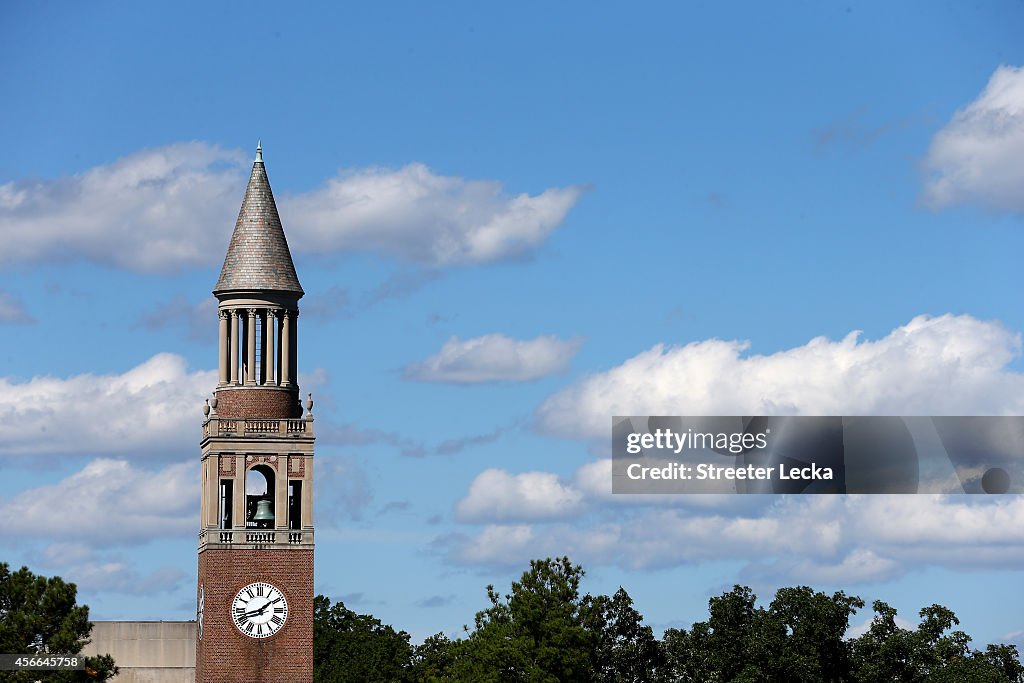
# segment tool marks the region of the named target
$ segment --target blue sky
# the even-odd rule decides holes
[[[5,3],[0,10],[0,335],[0,518],[0,557],[76,581],[96,618],[179,619],[193,615],[201,404],[215,384],[213,288],[259,137],[304,290],[300,331],[301,381],[317,400],[317,590],[421,637],[440,630],[455,634],[485,603],[484,585],[506,586],[536,557],[566,553],[586,567],[590,592],[626,588],[656,630],[704,617],[707,598],[740,581],[767,597],[779,585],[807,584],[890,601],[907,621],[935,601],[953,608],[978,641],[1023,640],[1024,503],[1018,498],[612,499],[606,431],[612,414],[1023,414],[1024,386],[1020,353],[1024,191],[1024,3],[678,3],[629,5],[583,3],[310,5],[286,11],[276,5]]]

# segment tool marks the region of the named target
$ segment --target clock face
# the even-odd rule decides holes
[[[274,586],[265,582],[255,582],[241,589],[235,597],[231,606],[232,619],[239,630],[244,634],[253,638],[266,638],[275,634],[284,626],[288,611],[287,602],[282,592]]]
[[[204,610],[205,595],[204,591],[204,587],[201,583],[198,599],[197,608],[197,627],[198,639],[202,641],[203,632]]]

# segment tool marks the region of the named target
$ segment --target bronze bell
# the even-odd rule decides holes
[[[272,508],[272,504],[270,500],[264,499],[257,502],[257,510],[253,518],[254,521],[259,522],[273,522],[275,518]]]

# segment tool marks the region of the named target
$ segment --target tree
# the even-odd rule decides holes
[[[87,643],[92,628],[87,605],[76,605],[77,589],[75,583],[66,583],[59,577],[49,578],[33,574],[26,566],[12,573],[7,563],[0,563],[0,653],[78,655]],[[46,673],[46,680],[61,683],[80,681],[107,681],[118,672],[112,657],[108,655],[86,658],[87,671],[51,671]],[[13,682],[36,681],[40,672],[24,671],[10,673],[7,679]]]
[[[829,596],[806,587],[781,588],[768,609],[756,607],[756,597],[749,588],[736,585],[731,591],[709,601],[709,621],[695,623],[689,631],[670,629],[665,633],[666,673],[668,680],[681,682],[712,681],[762,682],[783,680],[816,681],[844,681],[848,667],[849,647],[844,638],[850,616],[864,603],[859,599],[839,592]]]
[[[911,632],[897,626],[895,620],[898,611],[881,601],[874,601],[873,608],[875,615],[868,630],[862,635],[852,641],[852,672],[854,680],[864,682],[885,680],[898,681],[914,681],[915,657],[916,645]]]
[[[955,614],[947,608],[936,604],[919,610],[921,621],[915,631],[896,626],[896,610],[882,601],[873,603],[875,615],[867,632],[852,641],[851,674],[852,680],[865,683],[882,680],[904,683],[951,683],[963,681],[982,683],[1024,683],[1024,670],[1014,645],[988,645],[985,652],[970,649],[970,636],[962,631],[950,631],[959,621]]]
[[[768,648],[764,642],[768,630],[764,624],[764,611],[755,607],[756,597],[749,588],[736,585],[731,591],[709,599],[709,621],[694,623],[690,630],[668,629],[663,637],[668,680],[683,683],[711,681],[758,680]]]
[[[780,680],[821,681],[845,681],[850,667],[850,644],[844,639],[849,626],[849,617],[865,605],[857,596],[848,596],[840,591],[830,596],[804,586],[791,588],[780,588],[767,611],[767,620],[776,636],[778,650],[773,654],[777,663],[774,674]]]
[[[660,642],[654,637],[651,627],[643,625],[643,616],[633,606],[633,601],[621,585],[612,597],[600,596],[593,598],[588,595],[584,600],[585,626],[597,636],[597,643],[593,653],[594,681],[602,683],[654,683],[663,664],[664,658]]]
[[[329,598],[319,595],[314,598],[314,679],[319,683],[388,683],[413,680],[410,671],[413,652],[409,642],[409,633],[397,631],[372,616],[359,614],[350,610],[340,601],[332,606]]]
[[[447,681],[557,683],[655,683],[662,660],[661,645],[635,608],[627,592],[620,587],[613,596],[580,594],[580,583],[584,573],[581,567],[564,558],[535,560],[518,581],[512,583],[511,592],[503,597],[491,586],[486,587],[490,606],[476,615],[473,630],[467,637],[451,644],[450,655]]]
[[[534,560],[519,582],[513,582],[511,593],[502,598],[491,585],[486,588],[491,606],[476,615],[474,632],[456,645],[452,673],[455,680],[503,683],[567,683],[592,681],[592,653],[597,641],[594,633],[585,627],[584,604],[579,594],[579,584],[584,570],[564,557],[557,559]]]
[[[1014,645],[988,645],[985,651],[971,650],[969,635],[953,628],[960,624],[954,612],[938,604],[920,610],[921,623],[914,630],[898,627],[896,610],[880,601],[873,604],[875,615],[867,631],[858,638],[847,638],[850,617],[865,605],[861,598],[839,591],[830,595],[804,586],[780,588],[768,606],[757,606],[757,595],[742,585],[709,600],[708,618],[687,629],[669,629],[659,643],[622,587],[613,596],[580,594],[584,570],[564,557],[534,561],[505,596],[487,585],[488,606],[476,614],[473,628],[465,627],[466,637],[453,641],[440,632],[411,648],[408,635],[368,615],[359,615],[319,595],[315,600],[315,679],[320,683],[376,682],[421,683],[763,683],[798,681],[810,683],[1024,683],[1024,668]]]
[[[445,634],[440,632],[425,639],[423,643],[413,648],[411,675],[411,680],[421,683],[440,683],[447,680],[446,676],[451,666],[453,659],[453,643]]]

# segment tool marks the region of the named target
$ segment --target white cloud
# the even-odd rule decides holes
[[[9,455],[39,453],[65,454],[130,453],[142,457],[194,449],[202,416],[203,398],[217,385],[214,371],[188,371],[185,360],[177,355],[162,353],[121,374],[111,375],[78,374],[67,379],[42,376],[23,382],[0,378],[0,454]]]
[[[456,504],[456,517],[458,521],[471,524],[513,524],[538,521],[566,521],[579,519],[589,512],[620,508],[683,507],[693,510],[708,510],[725,509],[731,514],[743,515],[762,512],[771,506],[772,496],[739,496],[734,493],[689,495],[667,494],[624,495],[612,493],[612,460],[607,458],[582,465],[567,479],[550,472],[536,471],[515,474],[496,468],[485,469],[472,482],[466,495]]]
[[[85,260],[141,272],[167,271],[190,266],[216,266],[222,257],[244,192],[248,154],[197,141],[147,149],[71,176],[47,180],[20,180],[0,184],[0,234],[5,244],[0,263]],[[550,188],[536,195],[507,195],[499,182],[436,175],[421,163],[395,170],[375,168],[341,173],[313,191],[292,195],[279,192],[278,203],[292,249],[315,254],[352,250],[374,250],[412,262],[436,266],[482,263],[524,255],[537,248],[564,219],[583,191],[580,187]]]
[[[464,340],[453,337],[446,342],[439,353],[421,362],[408,366],[404,372],[405,378],[421,381],[463,384],[502,381],[529,381],[563,371],[571,359],[578,351],[582,342],[578,339],[562,340],[553,336],[543,336],[530,340],[517,340],[498,333]]]
[[[423,164],[414,163],[397,170],[374,168],[341,174],[310,193],[285,199],[282,210],[291,241],[298,249],[307,251],[360,249],[387,252],[409,261],[438,266],[488,262],[521,255],[540,245],[565,217],[584,191],[581,187],[551,188],[537,195],[506,196],[499,182],[436,175]]]
[[[0,233],[6,247],[0,255],[1,263],[70,260],[87,260],[135,271],[161,271],[189,265],[209,264],[213,255],[222,256],[242,194],[244,155],[196,141],[143,150],[108,164],[97,166],[76,175],[53,180],[17,181],[0,184]]]
[[[926,202],[936,208],[962,202],[971,202],[1003,210],[1024,211],[1024,166],[1019,162],[1024,155],[1024,67],[1000,66],[992,75],[985,89],[976,99],[954,115],[951,121],[934,136],[924,164],[928,176],[924,192]]]
[[[531,554],[531,548],[535,546],[531,527],[524,525],[489,525],[469,542],[458,542],[458,547],[455,551],[455,559],[466,564],[473,564],[515,566],[523,564],[523,558],[542,557],[546,554]],[[547,553],[547,556],[556,556],[558,553]],[[456,541],[456,538],[448,538],[449,542]]]
[[[474,523],[514,520],[538,520],[563,517],[579,508],[583,497],[582,493],[571,487],[563,485],[555,474],[544,472],[529,472],[513,475],[499,469],[491,468],[479,474],[470,485],[468,494],[456,505],[456,516],[460,521]]]
[[[852,585],[891,580],[920,567],[935,566],[956,570],[1011,569],[1024,565],[1024,496],[913,495],[903,496],[612,495],[610,459],[583,464],[571,477],[559,478],[553,473],[529,472],[529,479],[490,469],[475,480],[462,503],[476,513],[458,515],[459,522],[485,523],[481,530],[449,536],[441,542],[453,562],[476,565],[520,566],[531,558],[567,554],[578,562],[634,568],[659,568],[718,561],[740,562],[739,579],[763,583]],[[819,337],[802,346],[763,356],[747,355],[745,343],[711,340],[678,347],[656,346],[603,373],[595,374],[553,395],[538,409],[538,421],[547,431],[571,438],[609,440],[611,415],[896,414],[1019,414],[1024,408],[1024,378],[1008,367],[1020,350],[1020,337],[996,323],[948,315],[934,318],[921,316],[876,341],[860,340],[855,332],[839,342]],[[542,508],[544,498],[573,502]],[[501,501],[490,510],[484,505],[488,498]]]
[[[744,510],[746,496],[734,496],[735,506],[724,504],[716,512],[681,508],[688,501],[679,499],[679,506],[615,505],[585,497],[586,515],[564,515],[562,520],[549,523],[516,523],[516,515],[507,515],[503,523],[488,524],[474,534],[455,534],[444,541],[451,560],[463,564],[497,566],[520,566],[531,558],[566,554],[582,564],[614,565],[630,569],[662,568],[717,561],[740,561],[742,580],[768,582],[851,585],[890,580],[922,566],[938,566],[956,570],[1013,569],[1024,563],[1024,496],[980,500],[966,496],[875,496],[757,496],[771,501],[760,510]]]
[[[606,372],[596,373],[548,398],[537,410],[538,425],[547,432],[575,438],[608,439],[612,415],[763,415],[806,414],[813,415],[1020,414],[1024,409],[1024,377],[1007,366],[1021,351],[1020,337],[999,324],[964,316],[945,315],[938,317],[920,316],[876,341],[861,340],[857,331],[836,342],[820,336],[801,346],[767,355],[746,355],[749,342],[708,340],[679,347],[654,346]]]
[[[0,505],[0,518],[19,522],[0,527],[0,537],[19,537],[69,542],[74,545],[60,545],[54,552],[66,552],[87,566],[92,558],[75,550],[75,544],[129,545],[148,542],[155,538],[192,535],[198,528],[199,494],[199,477],[198,462],[192,459],[154,471],[140,469],[125,460],[102,458],[91,461],[81,470],[53,484],[22,491]]]
[[[786,557],[766,562],[753,561],[740,573],[743,581],[754,582],[764,579],[770,583],[778,582],[781,577],[799,577],[800,583],[837,585],[860,584],[882,581],[898,577],[906,571],[905,566],[891,558],[879,556],[874,550],[867,548],[856,548],[846,554],[828,558]]]
[[[33,322],[33,320],[24,307],[20,300],[9,293],[0,290],[0,323],[12,323],[23,324]]]

